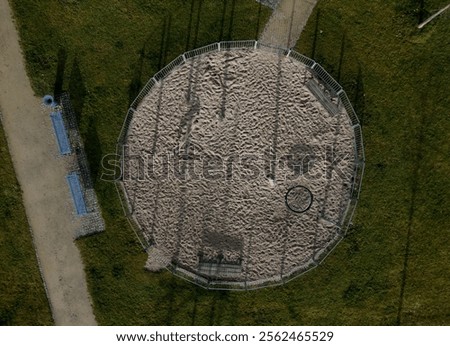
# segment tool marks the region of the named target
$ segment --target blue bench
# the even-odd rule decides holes
[[[77,215],[84,215],[88,213],[80,182],[79,175],[74,172],[67,175],[67,179],[70,189],[74,203],[76,209]]]
[[[54,130],[56,135],[59,148],[61,154],[63,155],[67,155],[71,153],[70,144],[65,127],[62,115],[62,113],[58,111],[59,112],[52,112],[50,116],[52,121]]]

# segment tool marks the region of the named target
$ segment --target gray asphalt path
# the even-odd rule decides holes
[[[65,179],[67,173],[65,160],[58,157],[58,151],[48,112],[42,109],[40,99],[34,95],[26,71],[17,33],[8,0],[0,0],[0,105],[2,113],[2,120],[17,177],[23,192],[23,196],[26,212],[35,240],[35,249],[40,260],[43,278],[46,284],[55,324],[60,325],[96,325],[87,286],[81,256],[74,242],[74,236],[77,225],[77,220],[73,213],[70,194]]]
[[[318,0],[281,0],[277,7],[273,12],[259,39],[260,42],[271,46],[283,48],[290,48],[294,47],[300,36]]]

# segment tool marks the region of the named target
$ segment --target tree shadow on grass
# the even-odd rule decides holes
[[[358,69],[358,73],[356,77],[356,83],[354,95],[353,104],[355,111],[358,117],[362,128],[364,124],[367,124],[367,120],[370,120],[366,113],[365,100],[365,91],[363,74],[361,65],[359,63]]]
[[[203,2],[203,0],[199,0],[197,12],[197,17],[195,27],[193,43],[193,48],[197,48],[198,39],[200,23],[201,18],[201,14]]]
[[[77,118],[77,123],[80,123],[87,93],[83,76],[81,71],[79,59],[75,58],[73,62],[71,72],[68,89],[72,106]]]
[[[190,46],[191,33],[192,27],[193,17],[195,5],[195,0],[191,0],[191,3],[189,20],[187,28],[187,33],[186,42],[185,51],[188,51]],[[226,3],[227,0],[225,0]]]
[[[192,309],[190,325],[203,325],[206,323],[209,325],[219,325],[230,324],[230,321],[225,321],[225,312],[229,309],[237,308],[231,303],[230,291],[211,291],[197,285],[192,292],[193,307]],[[198,309],[198,304],[205,300],[213,299],[209,309],[202,311]],[[232,316],[236,316],[237,311],[233,311]]]
[[[103,152],[101,146],[101,142],[98,134],[96,122],[93,118],[89,118],[87,131],[86,135],[85,148],[88,158],[90,166],[91,178],[94,183],[97,179],[100,168],[100,164],[103,156]]]
[[[320,13],[320,9],[318,9],[316,14],[315,23],[315,27],[312,45],[311,57],[314,61],[316,57],[317,41],[319,29]]]
[[[167,59],[168,52],[168,48],[170,44],[170,33],[172,21],[172,17],[170,13],[169,15],[165,16],[163,23],[163,27],[161,32],[160,51],[158,65],[158,70],[160,70],[165,66]]]
[[[214,292],[213,299],[209,316],[209,325],[220,325],[224,324],[223,319],[226,308],[229,304],[230,292],[228,291],[218,291]]]
[[[230,16],[229,26],[228,30],[228,34],[227,38],[230,42],[233,38],[233,36],[234,20],[235,14],[236,0],[232,0]]]
[[[63,89],[64,76],[67,59],[67,52],[65,48],[64,47],[60,47],[58,51],[58,58],[56,74],[54,86],[54,96],[56,101],[59,102],[59,99],[62,93]]]
[[[134,70],[132,79],[128,88],[129,104],[130,106],[134,100],[135,100],[142,88],[142,76],[143,68],[145,53],[145,45],[144,45],[139,52],[139,57],[138,61]]]
[[[162,325],[169,326],[173,325],[176,312],[176,296],[181,293],[182,289],[178,283],[176,277],[169,277],[164,274],[159,281],[159,289],[163,292],[156,304],[155,309],[161,312],[158,314],[160,317],[158,324]]]
[[[151,66],[150,68],[154,73],[160,70],[166,65],[170,43],[170,34],[172,23],[172,17],[170,13],[169,15],[165,16],[161,26],[162,28],[160,32],[160,47],[159,52],[157,55],[148,49],[147,45],[157,39],[154,32],[150,33],[146,39],[142,47],[139,51],[139,56],[133,72],[133,76],[128,88],[128,97],[129,105],[131,105],[136,98],[138,96],[144,85],[142,81],[142,77],[144,73],[144,66],[147,61],[149,62],[158,61],[155,71],[155,66]]]

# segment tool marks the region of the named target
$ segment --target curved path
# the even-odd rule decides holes
[[[82,260],[74,241],[74,237],[77,221],[73,214],[69,190],[65,180],[67,172],[65,159],[58,157],[58,151],[48,111],[42,110],[40,99],[34,95],[26,71],[19,43],[19,38],[15,28],[8,0],[0,0],[0,103],[3,119],[2,119],[17,177],[23,192],[24,203],[30,226],[34,234],[36,251],[41,263],[41,271],[46,285],[55,325],[96,325],[87,288]]]
[[[290,48],[294,47],[310,16],[318,0],[281,0],[273,12],[260,37],[259,41],[265,44],[276,47],[285,48]]]

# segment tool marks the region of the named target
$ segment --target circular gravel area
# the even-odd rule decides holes
[[[153,271],[167,267],[202,284],[221,286],[249,287],[281,282],[314,266],[342,236],[341,226],[350,202],[355,164],[355,139],[350,119],[342,105],[303,64],[289,57],[266,50],[241,49],[208,53],[188,60],[152,87],[135,110],[126,135],[123,166],[123,186],[132,216],[150,244],[147,268]]]

